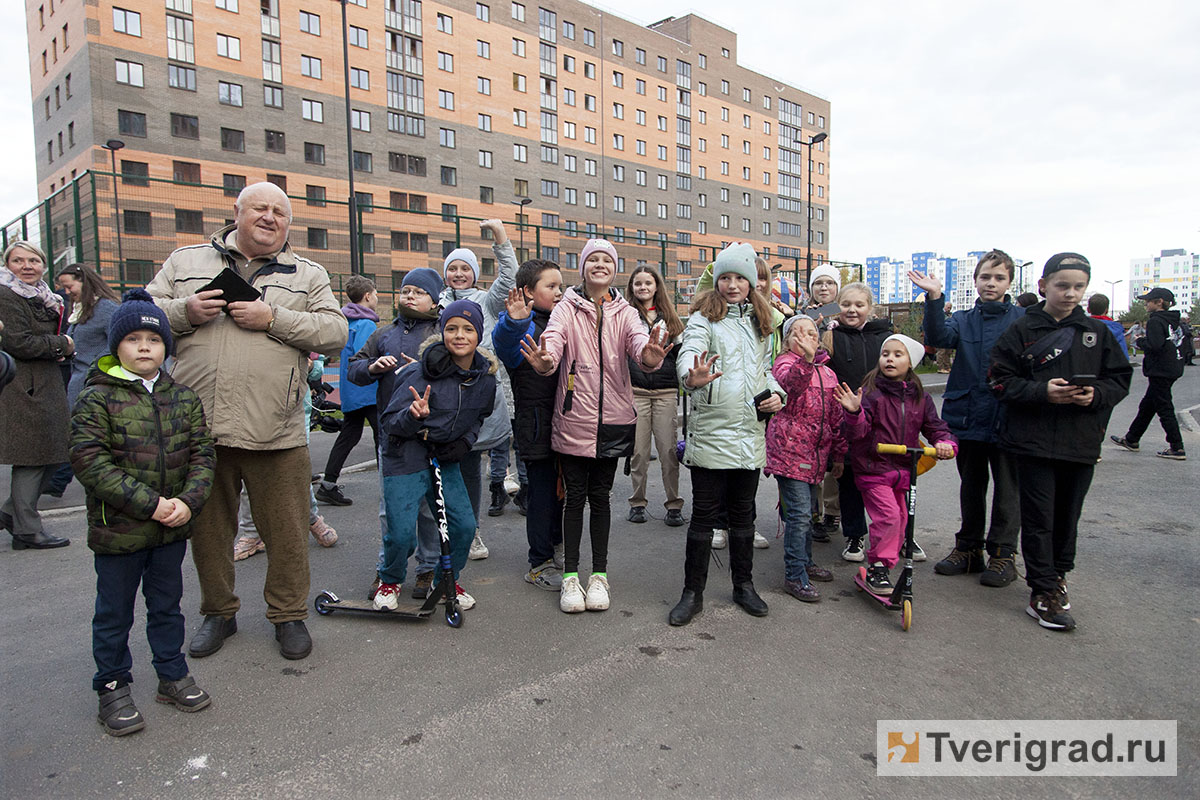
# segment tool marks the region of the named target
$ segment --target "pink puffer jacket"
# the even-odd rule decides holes
[[[621,457],[632,454],[636,420],[627,356],[640,363],[642,350],[650,339],[635,309],[612,289],[604,302],[601,328],[598,332],[596,305],[575,288],[569,288],[554,310],[543,335],[544,345],[558,371],[558,385],[552,427],[551,446],[556,453],[597,458]],[[646,372],[654,371],[642,365]]]
[[[838,380],[832,370],[824,364],[830,359],[824,350],[818,350],[813,364],[789,350],[781,353],[772,367],[772,374],[787,394],[788,400],[784,408],[770,419],[766,433],[766,461],[765,472],[814,484],[822,481],[830,461],[843,461],[849,447],[842,433],[843,409],[832,393]]]

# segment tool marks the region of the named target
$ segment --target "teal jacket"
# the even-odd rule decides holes
[[[72,416],[70,459],[76,476],[87,492],[88,546],[99,555],[127,554],[189,538],[190,522],[173,529],[151,519],[161,497],[180,498],[196,515],[211,493],[215,455],[214,441],[206,424],[201,402],[194,392],[161,370],[151,395],[139,379],[128,376],[114,356],[102,356],[91,369]]]

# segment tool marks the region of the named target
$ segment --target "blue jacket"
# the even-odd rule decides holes
[[[514,396],[514,414],[513,433],[521,459],[525,461],[543,460],[553,456],[551,448],[551,427],[558,382],[557,370],[548,376],[542,376],[525,360],[520,350],[520,343],[527,334],[537,342],[548,324],[550,313],[534,308],[529,318],[517,320],[511,319],[505,311],[501,313],[492,333],[492,340],[496,355],[507,369]]]
[[[351,360],[364,346],[370,337],[377,329],[377,320],[364,315],[356,304],[349,304],[341,309],[349,321],[349,336],[339,358],[339,395],[342,412],[352,411],[376,405],[377,400],[375,388],[369,385],[362,386],[351,381],[349,377],[349,368]]]
[[[432,337],[422,348],[419,361],[404,367],[396,377],[394,392],[380,416],[381,427],[388,436],[383,446],[382,473],[385,477],[420,472],[429,466],[429,454],[426,443],[443,445],[462,441],[464,454],[472,448],[479,434],[484,419],[492,412],[497,386],[495,374],[499,365],[482,350],[477,350],[471,368],[464,371],[454,363],[441,339]],[[429,386],[430,415],[419,420],[408,411],[414,400],[410,386],[421,396]]]
[[[1128,354],[1128,350],[1124,327],[1121,323],[1106,316],[1094,316],[1091,318],[1101,320],[1112,332],[1122,352]]]
[[[1002,333],[1016,320],[1024,316],[1025,310],[1013,304],[1009,300],[986,302],[977,299],[973,308],[956,312],[947,320],[944,313],[945,295],[935,300],[926,298],[923,324],[925,343],[934,347],[955,349],[956,353],[943,396],[942,417],[957,438],[991,443],[996,441],[1001,412],[999,400],[988,384],[988,371],[992,349]]]
[[[437,332],[437,318],[426,319],[410,318],[400,315],[388,325],[379,327],[367,340],[366,344],[350,359],[347,374],[350,382],[359,386],[368,386],[376,384],[376,404],[381,411],[387,406],[393,395],[399,369],[404,366],[403,354],[416,359],[423,342]],[[372,375],[369,371],[370,364],[383,355],[394,355],[399,362],[397,369],[387,371],[380,375]]]

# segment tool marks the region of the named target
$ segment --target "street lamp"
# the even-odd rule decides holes
[[[349,196],[348,200],[351,274],[361,273],[359,262],[359,248],[357,214],[357,200],[354,181],[354,154],[352,136],[352,116],[350,94],[350,74],[348,44],[347,0],[339,0],[341,8],[344,72],[344,91],[346,126],[349,188]]]
[[[531,204],[532,200],[528,197],[510,201],[510,203],[518,206],[518,216],[516,221],[519,229],[519,253],[523,254],[524,250],[523,240],[525,227],[523,220],[524,216],[524,207]]]
[[[1023,293],[1027,287],[1024,280],[1024,271],[1025,267],[1032,265],[1033,261],[1027,261],[1017,266],[1020,272],[1019,283],[1019,288]]]
[[[1108,280],[1104,281],[1110,286],[1109,299],[1115,311],[1115,287],[1117,284],[1125,282],[1124,279],[1119,279],[1115,281]]]
[[[795,144],[808,147],[809,151],[806,160],[807,210],[806,269],[806,277],[811,278],[812,266],[812,228],[813,216],[811,207],[812,195],[811,170],[811,150],[814,145],[827,139],[827,133],[821,132],[809,138],[807,142],[800,139],[794,140]]]
[[[123,141],[118,139],[109,139],[102,147],[110,151],[112,165],[114,197],[114,214],[116,222],[116,232],[118,252],[118,275],[119,281],[123,286],[125,278],[125,270],[124,266],[118,188],[118,179],[115,158],[116,151],[122,149],[125,145]],[[97,263],[97,268],[101,267]]]

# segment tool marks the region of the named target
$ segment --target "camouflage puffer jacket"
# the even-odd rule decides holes
[[[215,450],[199,398],[191,389],[175,381],[161,370],[151,395],[137,377],[130,379],[114,356],[103,356],[91,369],[73,412],[70,457],[76,476],[87,492],[88,546],[99,555],[124,554],[185,540],[190,534],[190,522],[173,529],[151,519],[161,497],[181,499],[196,514],[206,502],[212,487]]]

